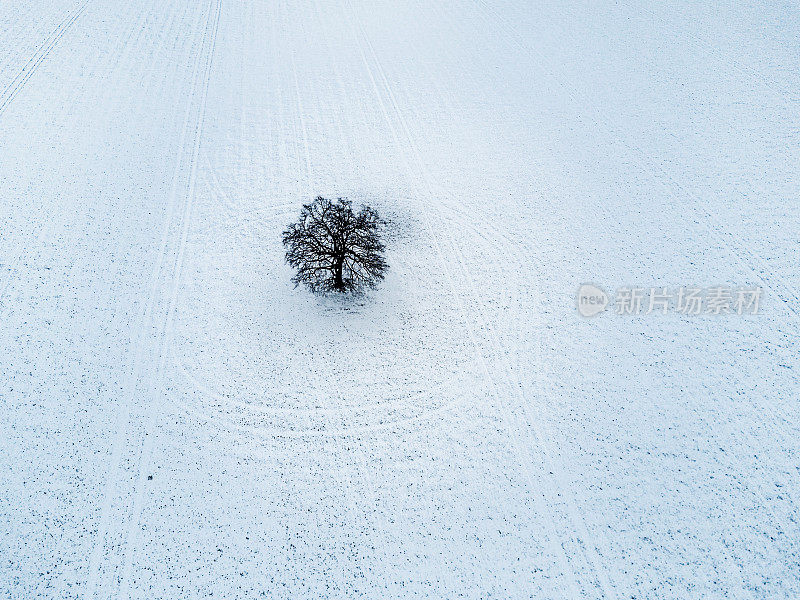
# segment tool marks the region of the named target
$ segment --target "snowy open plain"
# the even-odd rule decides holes
[[[794,2],[418,0],[2,0],[0,21],[0,597],[14,599],[455,599],[788,599],[800,597],[800,54],[800,10]],[[319,298],[291,285],[279,233],[315,195],[340,196],[376,207],[386,219],[389,273],[381,287],[359,299]],[[621,286],[744,286],[764,289],[759,314],[577,314],[576,290],[587,281],[612,293]]]

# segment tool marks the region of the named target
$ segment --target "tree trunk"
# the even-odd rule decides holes
[[[345,288],[343,280],[343,260],[335,262],[334,269],[334,286],[336,290],[340,292],[344,292]]]

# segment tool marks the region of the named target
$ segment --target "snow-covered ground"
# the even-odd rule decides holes
[[[800,269],[800,10],[794,2],[670,2],[341,0],[300,2],[252,0],[3,0],[0,14],[0,596],[16,599],[299,598],[767,599],[800,597]],[[377,291],[357,300],[319,299],[291,286],[278,235],[304,202],[319,194],[371,203],[388,219],[389,277]],[[611,292],[622,286],[757,286],[765,290],[758,315],[578,315],[575,294],[585,281]]]

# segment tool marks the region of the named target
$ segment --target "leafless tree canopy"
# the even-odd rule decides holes
[[[388,267],[383,256],[385,248],[379,237],[383,222],[372,208],[364,205],[356,214],[349,200],[340,198],[334,201],[318,196],[313,203],[304,205],[299,220],[288,227],[283,233],[283,243],[286,248],[286,262],[297,271],[292,280],[296,285],[304,284],[314,293],[339,292],[359,292],[367,288],[374,288],[383,277]]]

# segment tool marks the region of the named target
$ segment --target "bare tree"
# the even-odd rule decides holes
[[[286,262],[297,271],[292,280],[296,286],[302,283],[315,293],[338,292],[360,292],[367,288],[374,288],[383,279],[388,266],[383,256],[385,248],[379,237],[384,224],[375,210],[363,205],[356,214],[349,200],[340,198],[334,201],[318,196],[314,202],[303,206],[299,220],[288,227],[282,234],[283,243],[286,248]]]

